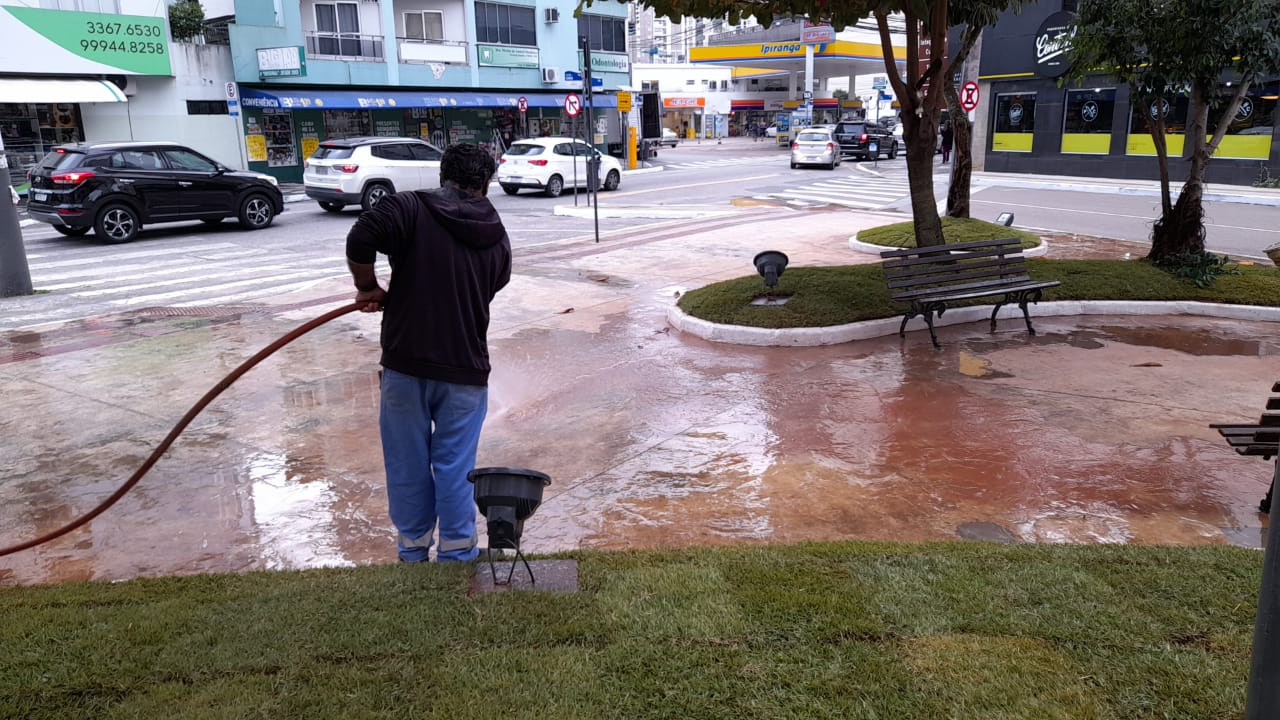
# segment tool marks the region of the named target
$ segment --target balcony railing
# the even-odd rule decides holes
[[[463,41],[456,41],[397,37],[399,49],[399,62],[409,64],[423,64],[440,63],[467,64],[467,43]]]
[[[351,33],[308,31],[305,35],[307,56],[359,61],[384,62],[384,38],[380,35],[366,35]]]

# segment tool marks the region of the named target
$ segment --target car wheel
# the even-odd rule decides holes
[[[70,237],[81,237],[88,233],[93,228],[85,227],[76,227],[56,225],[52,225],[53,228],[62,235]]]
[[[603,187],[603,189],[607,191],[614,191],[620,186],[620,173],[616,170],[610,170],[607,175]]]
[[[560,196],[563,190],[563,179],[558,175],[552,175],[548,180],[545,187],[544,192],[546,196],[554,198]]]
[[[201,219],[201,222],[207,225],[211,226],[220,224],[224,218],[219,217],[217,218],[207,218]]]
[[[509,185],[501,185],[502,190],[508,195],[514,196],[519,193],[519,188],[515,186]]]
[[[96,236],[105,242],[114,244],[129,242],[135,238],[141,227],[139,215],[132,207],[121,203],[107,205],[99,213],[95,221],[94,228]]]
[[[255,193],[244,198],[239,209],[239,220],[242,226],[251,230],[256,230],[268,227],[274,219],[275,211],[269,199],[263,195]]]
[[[896,141],[891,144],[890,151],[888,157],[891,160],[896,158],[898,153],[898,145]]]
[[[363,210],[367,211],[373,208],[383,199],[393,193],[391,186],[384,183],[376,182],[368,185],[363,192],[361,200],[361,206]]]
[[[340,212],[345,208],[345,204],[331,201],[319,201],[318,204],[324,211],[335,213]]]

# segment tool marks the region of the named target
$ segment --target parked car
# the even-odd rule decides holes
[[[678,143],[678,136],[671,128],[662,128],[662,136],[659,144],[663,145],[667,145],[671,148],[675,148]]]
[[[894,127],[892,132],[893,136],[899,143],[901,147],[905,150],[906,146],[903,136],[904,131],[901,122]],[[935,154],[941,153],[941,145],[942,141],[940,132],[937,132],[935,138]]]
[[[524,188],[538,189],[550,197],[558,197],[567,185],[572,185],[576,177],[577,186],[587,187],[587,159],[592,156],[599,158],[598,179],[600,188],[609,191],[617,189],[620,183],[621,165],[615,158],[602,154],[581,140],[565,137],[545,137],[515,141],[500,160],[497,172],[497,179],[505,194],[514,195]]]
[[[833,170],[841,163],[841,155],[835,139],[833,130],[827,127],[814,126],[800,130],[791,144],[791,160],[790,165],[793,169],[803,165],[821,165]]]
[[[765,131],[765,135],[772,138],[777,136],[778,130],[777,123],[772,123],[766,127]]]
[[[316,201],[325,211],[340,212],[346,205],[359,204],[364,211],[373,208],[382,198],[400,191],[438,188],[440,163],[443,153],[435,146],[419,139],[394,137],[354,137],[322,142],[305,162],[303,178],[305,194]]]
[[[30,173],[28,216],[49,224],[65,236],[82,236],[93,230],[98,238],[111,244],[132,241],[145,224],[194,220],[215,224],[228,217],[237,217],[244,228],[252,230],[266,228],[283,209],[283,199],[275,178],[261,173],[233,170],[183,145],[161,142],[96,142],[61,145],[50,151]]]
[[[843,120],[836,124],[835,135],[842,156],[870,159],[886,154],[890,160],[897,157],[899,142],[888,128],[874,121],[862,120]]]

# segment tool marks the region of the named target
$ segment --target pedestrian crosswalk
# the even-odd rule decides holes
[[[180,234],[169,238],[151,237],[130,246],[104,245],[89,241],[35,233],[26,240],[26,256],[32,282],[39,295],[6,298],[0,332],[90,316],[158,306],[179,308],[185,307],[258,303],[348,274],[339,242],[287,247],[265,242],[266,233],[222,233]]]
[[[779,199],[794,205],[837,205],[859,209],[882,209],[895,204],[910,196],[910,188],[907,179],[896,179],[866,175],[837,174],[827,178],[763,196],[772,199]]]
[[[664,168],[688,168],[692,169],[721,167],[745,164],[762,164],[762,156],[745,156],[718,158],[700,161],[663,163]],[[779,161],[772,159],[774,164]]]

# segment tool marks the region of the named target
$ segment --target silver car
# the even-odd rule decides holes
[[[791,160],[790,165],[793,169],[803,165],[820,165],[833,170],[840,165],[841,159],[839,147],[831,129],[824,127],[808,127],[799,131],[791,144]]]

